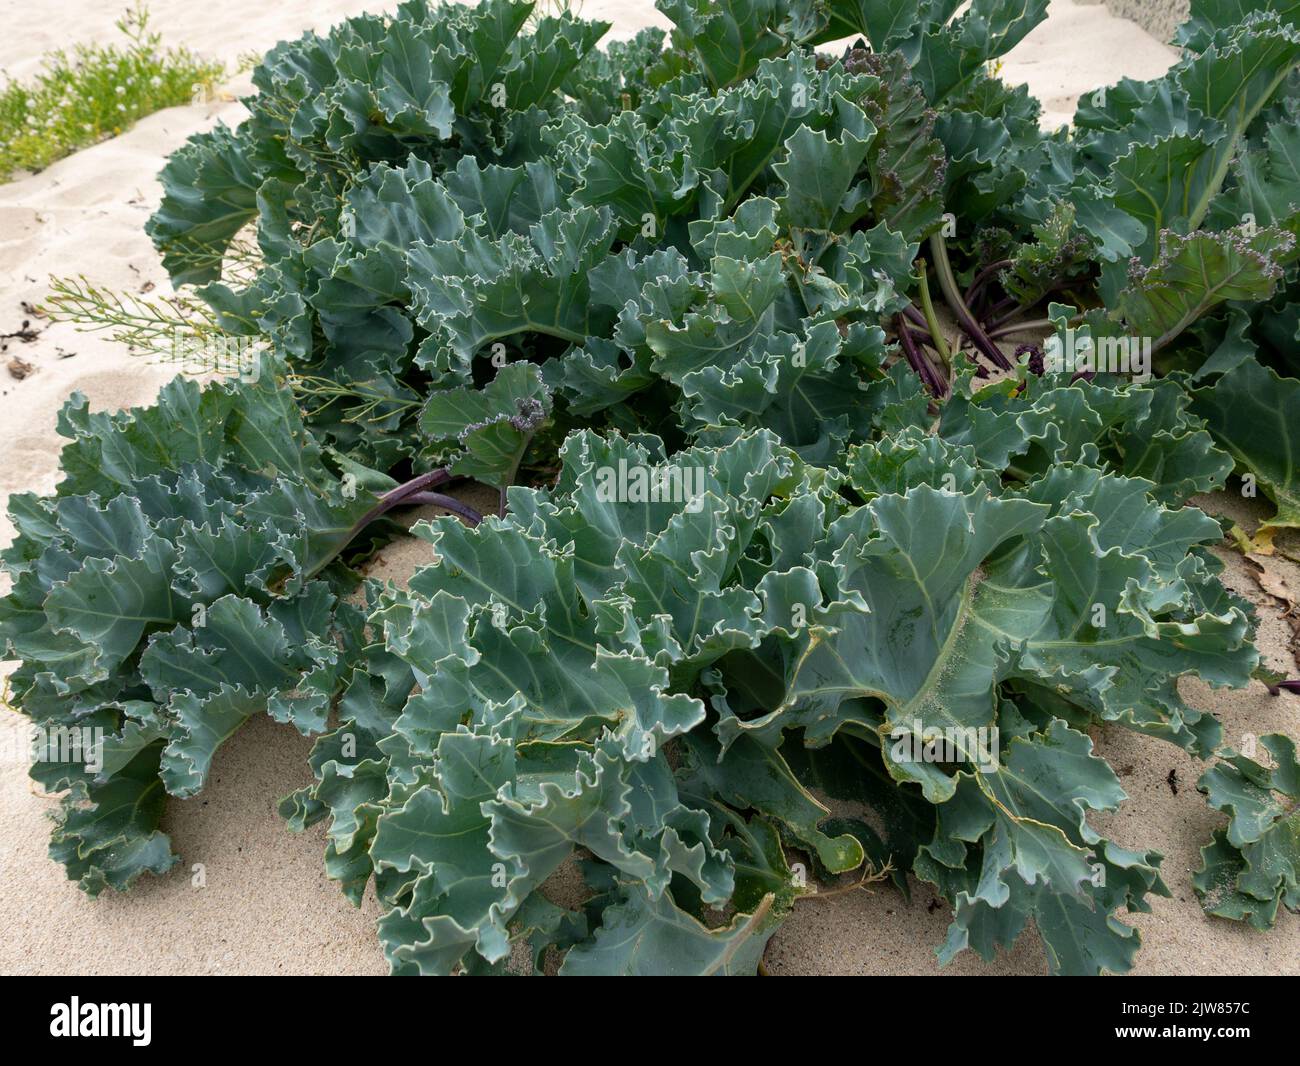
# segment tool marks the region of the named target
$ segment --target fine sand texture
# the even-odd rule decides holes
[[[0,887],[0,973],[172,974],[381,973],[387,970],[373,931],[378,909],[372,898],[355,911],[322,873],[323,832],[289,833],[275,811],[279,797],[309,782],[308,740],[268,719],[254,720],[218,751],[208,787],[197,799],[170,802],[164,825],[183,861],[167,878],[144,878],[129,894],[87,899],[45,855],[52,799],[37,795],[14,753],[21,717],[0,712]],[[53,432],[56,412],[73,389],[85,393],[96,410],[148,403],[174,370],[147,362],[100,336],[49,323],[29,311],[47,295],[49,275],[84,275],[97,284],[128,292],[170,291],[142,226],[160,199],[155,177],[168,153],[195,131],[240,120],[247,77],[231,82],[222,100],[154,114],[123,135],[65,159],[42,173],[0,186],[0,334],[35,331],[34,340],[0,339],[0,412],[5,460],[0,466],[0,495],[54,488],[61,439]],[[1144,939],[1138,973],[1300,973],[1300,919],[1286,914],[1269,935],[1203,916],[1189,884],[1199,845],[1220,820],[1193,790],[1202,768],[1176,749],[1115,729],[1098,733],[1098,748],[1118,770],[1132,799],[1119,814],[1097,823],[1122,844],[1160,849],[1172,897],[1133,919]],[[925,885],[915,885],[910,903],[885,888],[801,902],[767,952],[773,974],[937,973],[933,949],[943,938],[948,917]],[[1067,122],[1080,94],[1124,76],[1153,77],[1171,62],[1174,52],[1102,7],[1053,0],[1050,19],[1004,61],[1003,77],[1028,85],[1044,104],[1044,125]],[[243,54],[384,4],[326,0],[154,1],[153,22],[169,41],[235,64]],[[111,41],[117,8],[100,0],[55,0],[40,4],[0,1],[0,69],[30,77],[41,52],[77,41]],[[1266,573],[1238,555],[1227,554],[1229,583],[1262,607],[1261,645],[1272,663],[1295,674],[1291,629],[1281,615],[1282,601],[1260,588],[1300,590],[1300,569],[1271,559]],[[1281,730],[1297,735],[1300,698],[1269,697],[1261,685],[1240,693],[1215,693],[1189,682],[1187,697],[1224,717],[1227,736]],[[1013,952],[988,965],[967,954],[944,973],[1042,973],[1041,947],[1028,935]],[[662,20],[647,2],[587,0],[581,13],[611,21],[618,37]],[[385,548],[370,571],[379,580],[402,581],[428,560],[428,544],[407,538]],[[1249,524],[1260,516],[1238,499],[1220,495],[1205,504]],[[20,380],[5,369],[15,356],[30,368]],[[1168,783],[1171,768],[1181,783],[1176,797]],[[0,545],[12,535],[0,519]]]

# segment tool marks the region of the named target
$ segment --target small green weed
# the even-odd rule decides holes
[[[77,150],[118,134],[149,113],[208,95],[225,74],[225,65],[205,59],[185,48],[162,48],[160,34],[149,31],[147,7],[140,5],[129,10],[115,24],[127,39],[126,45],[77,45],[70,51],[60,49],[46,57],[44,68],[29,84],[10,80],[0,90],[0,181],[8,181],[19,171],[38,171]]]

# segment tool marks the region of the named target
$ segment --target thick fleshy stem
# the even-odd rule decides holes
[[[903,309],[903,313],[912,324],[920,330],[928,332],[928,325],[926,319],[916,307],[909,302]]]
[[[936,348],[927,320],[913,305],[909,304],[902,310],[908,320],[908,326],[914,340],[924,344],[932,348]]]
[[[383,494],[378,501],[354,526],[349,539],[370,523],[397,506],[407,502],[411,496],[450,482],[454,478],[448,468],[440,468],[415,477]]]
[[[926,263],[924,259],[917,260],[919,291],[922,303],[922,311],[933,347],[943,368],[943,373],[950,378],[953,370],[953,361],[934,308],[929,289]]]
[[[479,525],[483,519],[483,515],[473,508],[452,497],[440,493],[422,491],[403,498],[402,503],[413,505],[436,505],[465,519],[473,525]]]
[[[909,339],[916,345],[916,349],[924,366],[928,368],[936,397],[941,398],[947,396],[950,390],[948,376],[941,365],[937,365],[930,352],[923,344],[919,335],[908,328]]]
[[[1024,312],[1019,301],[1013,297],[1006,297],[985,309],[980,319],[986,332],[989,330],[1005,324]]]
[[[947,394],[947,387],[923,353],[918,348],[904,315],[899,315],[895,321],[895,328],[907,362],[918,374],[934,396],[940,397]]]
[[[1011,364],[994,342],[990,340],[964,303],[953,273],[942,233],[935,232],[929,241],[937,278],[945,300],[963,332],[967,335],[976,349],[1000,369],[1011,370]]]
[[[988,336],[993,340],[1007,335],[1024,332],[1036,332],[1052,328],[1055,323],[1049,319],[1040,319],[1011,323],[988,330]]]
[[[1275,696],[1279,695],[1281,691],[1288,691],[1294,693],[1300,693],[1300,680],[1289,679],[1280,682],[1275,685],[1268,686],[1269,694]]]
[[[441,468],[420,475],[384,493],[372,507],[356,521],[338,542],[337,547],[307,574],[307,579],[313,578],[323,570],[369,525],[397,506],[410,502],[412,497],[417,496],[432,488],[455,480],[449,469]]]
[[[904,307],[902,312],[907,318],[914,339],[918,339],[924,343],[932,345],[932,339],[925,319],[913,305],[909,304]]]
[[[1065,283],[1057,282],[1049,286],[1034,304],[1022,304],[1017,299],[1008,297],[983,314],[981,318],[985,332],[992,338],[1000,336],[1005,330],[1019,328],[1015,320],[1052,294],[1067,291]],[[1074,299],[1075,306],[1083,306],[1078,300]]]

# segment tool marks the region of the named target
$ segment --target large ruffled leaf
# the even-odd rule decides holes
[[[422,345],[419,362],[437,370],[466,374],[472,360],[486,344],[526,333],[538,333],[576,343],[600,329],[593,322],[587,273],[608,253],[614,239],[608,213],[584,207],[569,211],[555,210],[536,223],[526,236],[508,233],[496,241],[471,230],[457,240],[415,245],[410,254],[409,276],[417,317],[431,335]]]
[[[420,416],[420,430],[433,442],[453,442],[459,449],[450,466],[453,473],[476,479],[503,490],[512,483],[529,442],[544,422],[550,411],[550,396],[535,364],[517,363],[502,368],[492,382],[482,390],[466,388],[436,392],[429,397]]]
[[[1239,232],[1212,233],[1201,231],[1184,238],[1167,231],[1162,233],[1158,253],[1151,266],[1134,268],[1115,311],[1136,337],[1149,340],[1153,350],[1159,350],[1180,336],[1188,327],[1225,301],[1265,301],[1271,297],[1283,275],[1283,265],[1295,248],[1295,236],[1279,228],[1268,228],[1248,236]]]
[[[168,837],[157,830],[165,797],[157,766],[157,744],[150,746],[103,784],[75,784],[60,814],[49,847],[50,857],[65,866],[69,878],[75,880],[93,898],[106,887],[125,892],[143,873],[164,874],[179,860],[171,851]]]
[[[625,885],[616,890],[613,901],[602,912],[602,923],[590,943],[581,943],[570,950],[560,971],[561,975],[588,976],[710,976],[753,975],[777,923],[771,917],[772,898],[763,899],[753,913],[740,913],[724,926],[711,928],[675,906],[669,897],[651,898],[638,885]]]
[[[1129,970],[1140,942],[1137,933],[1113,916],[1119,906],[1147,912],[1146,893],[1169,894],[1155,870],[1161,856],[1127,851],[1100,837],[1085,820],[1087,810],[1114,810],[1125,797],[1112,770],[1091,751],[1091,741],[1056,720],[1040,735],[1012,740],[1003,768],[993,775],[960,775],[954,799],[940,809],[936,841],[922,850],[917,866],[919,875],[934,882],[947,894],[956,893],[954,920],[938,957],[944,963],[966,947],[991,960],[998,947],[1009,947],[1031,917],[1045,945],[1050,973],[1094,974]]]
[[[1211,843],[1202,848],[1203,866],[1192,879],[1206,912],[1222,917],[1247,921],[1257,928],[1272,928],[1280,906],[1300,911],[1300,767],[1294,740],[1284,734],[1269,734],[1257,740],[1272,760],[1272,767],[1229,749],[1222,753],[1223,759],[1203,775],[1197,785],[1212,807],[1230,814],[1228,828],[1215,831]]]
[[[261,179],[249,158],[251,139],[220,125],[214,130],[195,135],[183,148],[171,155],[159,176],[165,191],[161,205],[145,229],[162,255],[163,264],[176,284],[205,282],[220,278],[224,253],[233,236],[256,217],[258,207],[256,195]]]
[[[1250,358],[1193,394],[1192,410],[1203,418],[1219,443],[1273,500],[1277,513],[1263,524],[1263,531],[1300,526],[1300,407],[1300,382],[1280,376]]]

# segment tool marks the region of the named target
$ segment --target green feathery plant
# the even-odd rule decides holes
[[[30,82],[9,81],[0,88],[0,181],[10,180],[17,172],[42,170],[62,157],[126,130],[139,119],[158,110],[209,97],[226,72],[223,65],[198,56],[187,48],[163,48],[160,35],[149,30],[149,12],[143,4],[128,10],[115,24],[127,41],[122,45],[75,45],[70,51],[61,49],[46,56],[41,70]]]

